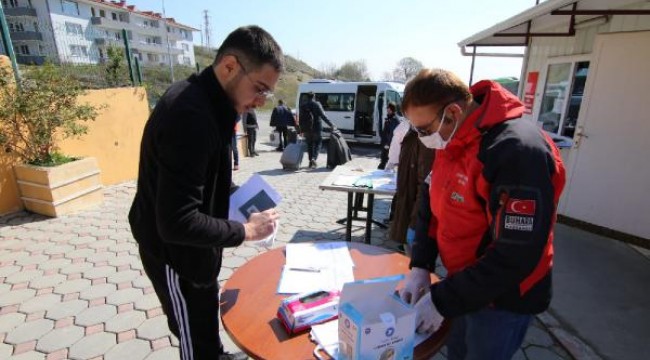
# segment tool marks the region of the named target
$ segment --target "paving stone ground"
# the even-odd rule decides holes
[[[0,217],[0,359],[178,359],[178,340],[167,330],[165,317],[139,261],[137,246],[130,233],[127,215],[135,190],[135,182],[129,182],[104,188],[104,205],[64,217],[50,218],[23,212]],[[235,180],[241,183],[256,171],[280,192],[284,199],[279,208],[283,217],[275,246],[283,246],[292,241],[318,240],[343,241],[345,228],[335,222],[345,213],[346,197],[345,193],[319,191],[317,187],[330,172],[322,167],[326,161],[324,154],[319,160],[321,167],[315,170],[302,169],[296,172],[286,172],[280,169],[280,153],[264,143],[268,136],[268,114],[260,114],[262,129],[260,136],[259,157],[242,159],[240,170],[235,172]],[[572,358],[537,318],[531,326],[522,348],[514,358],[531,360],[568,359]],[[224,283],[237,268],[265,250],[257,247],[244,246],[226,250],[219,282]],[[376,167],[378,148],[354,148],[361,162]],[[396,250],[397,244],[387,239],[385,230],[373,228],[372,244]],[[380,219],[387,217],[390,198],[378,197],[376,201],[375,216]],[[353,241],[363,241],[363,226],[353,226]],[[226,350],[238,350],[222,329],[221,333]],[[446,359],[444,349],[434,359]]]

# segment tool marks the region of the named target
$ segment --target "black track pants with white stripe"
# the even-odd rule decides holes
[[[141,248],[140,254],[144,269],[152,284],[168,320],[168,325],[172,333],[177,336],[182,360],[218,359],[219,355],[223,353],[223,347],[219,336],[218,289],[218,282],[208,286],[204,285],[197,285],[180,277],[171,267]]]

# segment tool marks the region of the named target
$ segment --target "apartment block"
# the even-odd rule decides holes
[[[170,17],[163,17],[160,13],[139,10],[123,1],[93,0],[1,0],[7,20],[14,49],[19,63],[32,64],[41,64],[48,58],[58,62],[97,64],[107,59],[107,49],[112,46],[124,48],[124,36],[125,32],[134,56],[147,65],[168,64],[170,57],[174,64],[191,66],[195,64],[195,58],[193,44],[193,32],[200,30],[179,23]]]

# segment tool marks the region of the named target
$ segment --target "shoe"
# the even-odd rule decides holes
[[[315,160],[311,160],[309,166],[309,168],[313,169],[317,168],[317,164]]]
[[[235,171],[239,170],[239,165],[234,165],[233,167],[233,171]]]
[[[252,154],[255,156],[259,156],[259,153],[255,152]]]
[[[281,147],[279,147],[275,149],[277,150],[275,151],[282,151],[285,149]]]
[[[226,353],[220,354],[218,359],[221,360],[246,360],[250,358],[243,352],[232,353],[224,352]]]

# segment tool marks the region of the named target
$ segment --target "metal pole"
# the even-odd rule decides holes
[[[135,79],[133,66],[132,61],[132,55],[127,35],[127,33],[126,28],[122,30],[123,41],[124,41],[126,57],[129,71],[130,80],[132,84],[132,86],[135,86]]]
[[[135,62],[135,68],[138,81],[139,85],[142,85],[143,81],[143,78],[141,66],[139,59],[136,55],[134,58]]]
[[[165,13],[165,4],[164,0],[162,0],[162,6],[163,18],[165,22],[166,39],[167,43],[167,48],[169,61],[171,77],[171,83],[175,82],[174,69],[173,63],[171,55],[171,48],[169,38],[169,31],[167,23],[167,21]]]
[[[14,52],[13,47],[3,9],[2,2],[0,2],[0,31],[1,39],[3,43],[5,50],[10,59],[12,66],[17,86],[20,88],[20,75],[18,67],[16,60],[16,56]]]
[[[474,71],[476,54],[476,46],[473,46],[472,58],[471,67],[470,73],[469,86],[471,86],[473,82]]]
[[[200,73],[200,66],[198,62],[195,62],[196,72],[199,73]]]

